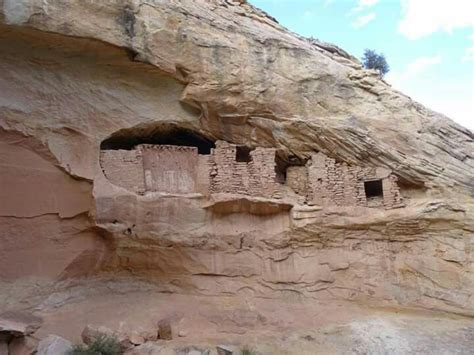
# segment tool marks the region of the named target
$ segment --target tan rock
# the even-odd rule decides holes
[[[9,351],[10,355],[27,355],[32,354],[36,351],[39,341],[35,338],[28,336],[24,337],[16,337],[11,340],[9,344]]]
[[[245,1],[128,1],[116,2],[47,0],[2,0],[0,4],[0,202],[0,283],[0,309],[45,306],[55,317],[101,288],[103,279],[116,279],[126,274],[128,287],[107,289],[112,295],[129,295],[133,304],[135,280],[140,278],[173,295],[184,293],[201,297],[275,300],[296,298],[310,302],[354,302],[375,306],[414,307],[473,316],[474,262],[474,205],[473,132],[426,108],[393,89],[372,71],[363,70],[359,62],[338,47],[295,35]],[[242,334],[269,325],[265,317],[247,309],[238,314],[223,309],[209,317],[217,329],[228,323],[227,331]],[[376,181],[376,202],[369,205],[365,183]],[[8,333],[25,334],[26,327],[7,323]],[[215,144],[213,155],[198,152]],[[131,149],[151,142],[161,147]],[[75,285],[84,282],[77,296]],[[80,329],[90,320],[81,318]],[[174,143],[188,148],[169,148]],[[92,318],[106,317],[99,311]]]
[[[179,337],[184,337],[188,336],[189,333],[188,330],[184,329],[179,329],[178,334]]]
[[[41,326],[42,320],[41,318],[28,313],[9,311],[0,314],[0,333],[6,333],[18,337],[32,334]]]
[[[144,343],[145,342],[145,338],[141,335],[134,332],[131,332],[133,333],[129,335],[129,341],[134,345],[140,345]]]
[[[38,355],[66,355],[70,354],[70,353],[73,348],[72,343],[65,339],[61,337],[54,335],[49,335],[38,343],[37,352]]]
[[[151,330],[147,331],[142,331],[138,333],[139,337],[141,337],[146,341],[144,342],[151,341],[156,341],[157,339],[157,331],[155,330]]]
[[[217,349],[217,354],[220,355],[232,355],[237,354],[237,352],[234,347],[229,346],[225,345],[219,345],[215,348]]]

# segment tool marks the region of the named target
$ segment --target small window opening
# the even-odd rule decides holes
[[[236,161],[239,162],[247,162],[247,163],[251,161],[251,157],[250,153],[251,149],[247,147],[243,146],[237,146],[236,149]]]
[[[364,184],[365,191],[367,199],[380,198],[384,197],[383,196],[383,189],[382,180],[375,180],[371,181],[365,181]]]

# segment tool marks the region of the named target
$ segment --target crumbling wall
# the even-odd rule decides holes
[[[111,183],[124,188],[128,190],[139,194],[143,194],[145,190],[142,157],[141,151],[137,150],[103,150],[100,154],[100,164],[104,174]]]
[[[209,195],[211,180],[211,170],[213,166],[211,158],[211,155],[204,155],[198,154],[197,172],[196,191],[205,195]]]
[[[231,193],[265,197],[269,198],[278,197],[279,185],[276,181],[275,160],[275,154],[276,150],[272,148],[257,148],[250,152],[251,162],[239,162],[236,160],[237,154],[237,146],[220,140],[216,144],[216,148],[212,150],[210,160],[211,164],[210,171],[210,190],[214,193]]]
[[[198,156],[198,151],[196,147],[164,145],[141,145],[137,148],[142,151],[143,161],[143,167],[145,179],[145,187],[146,191],[164,192],[171,193],[190,193],[196,191]]]
[[[260,147],[250,152],[252,160],[248,165],[250,180],[249,193],[252,195],[256,195],[271,198],[275,198],[280,197],[278,193],[279,191],[279,183],[277,183],[277,178],[275,169],[276,165],[275,159],[276,149],[270,148],[260,148]]]
[[[237,161],[237,146],[224,141],[218,141],[210,155],[199,155],[196,147],[161,145],[140,145],[134,150],[107,150],[101,152],[101,164],[105,174],[112,183],[137,193],[148,191],[176,193],[186,193],[199,192],[203,194],[214,193],[224,193],[239,194],[272,198],[282,198],[285,192],[283,185],[277,182],[276,161],[276,149],[259,147],[250,152],[250,161]],[[345,163],[339,163],[320,152],[312,154],[306,166],[291,166],[287,168],[287,188],[291,188],[299,197],[298,202],[326,206],[335,205],[342,206],[360,206],[393,208],[403,206],[403,201],[397,182],[397,178],[389,169],[369,167],[352,166]],[[380,181],[380,195],[367,198],[365,184],[369,181]]]
[[[383,200],[385,208],[393,208],[400,207],[404,205],[403,199],[401,195],[399,187],[397,183],[398,179],[394,174],[390,174],[388,178],[383,179]]]
[[[236,146],[223,141],[217,141],[215,149],[211,149],[211,165],[210,178],[211,176],[210,190],[214,193],[218,192],[227,193],[237,193],[239,180],[235,181],[234,165],[236,158]]]
[[[343,195],[342,174],[334,159],[330,159],[330,158],[321,153],[313,153],[307,165],[308,171],[308,201],[310,204],[327,205],[341,205]]]
[[[344,163],[341,164],[321,153],[314,153],[306,166],[308,179],[307,184],[307,202],[310,204],[316,204],[324,206],[332,205],[347,206],[363,206],[393,208],[403,206],[403,200],[397,182],[397,177],[391,173],[388,169],[379,168],[351,166]],[[364,184],[365,181],[373,181],[376,180],[381,180],[383,188],[383,195],[367,200]],[[288,182],[289,186],[296,192],[301,194],[301,187],[296,184],[296,174],[303,175],[294,168],[288,170],[289,177]]]
[[[289,187],[298,195],[306,197],[307,193],[308,183],[308,177],[307,168],[304,166],[288,166],[286,174],[287,172],[286,182]]]

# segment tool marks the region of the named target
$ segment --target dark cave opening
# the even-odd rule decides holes
[[[215,145],[213,141],[198,133],[190,129],[178,127],[174,126],[161,126],[155,129],[137,128],[123,129],[113,134],[102,142],[100,146],[100,150],[133,150],[137,145],[144,144],[164,145],[187,146],[198,147],[198,154],[210,154],[211,150]]]

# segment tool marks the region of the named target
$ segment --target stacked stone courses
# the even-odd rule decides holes
[[[190,193],[195,191],[196,187],[198,156],[198,151],[196,147],[165,145],[140,145],[136,148],[141,151],[145,182],[145,187],[146,191],[177,193]]]
[[[196,147],[164,145],[139,145],[133,150],[105,150],[101,152],[100,161],[105,176],[114,184],[139,194],[148,192],[189,193],[198,192],[204,194],[224,193],[278,199],[290,195],[290,191],[299,196],[298,201],[311,205],[332,206],[354,206],[394,208],[405,206],[398,185],[396,177],[389,169],[354,166],[343,163],[339,163],[320,152],[312,154],[305,166],[288,166],[286,172],[286,180],[284,184],[277,181],[276,162],[276,149],[259,147],[249,152],[249,161],[237,161],[237,146],[224,141],[217,141],[215,147],[209,155],[199,155]],[[368,198],[365,189],[365,182],[378,181],[382,187],[379,195]]]
[[[115,185],[119,186],[142,195],[145,191],[144,178],[144,173],[142,159],[141,150],[102,150],[100,156],[100,164],[107,179]]]
[[[211,193],[223,193],[240,194],[265,197],[270,198],[278,197],[278,183],[276,182],[275,159],[275,154],[276,150],[273,148],[257,148],[250,152],[251,162],[237,162],[236,158],[237,154],[237,146],[223,141],[216,141],[216,148],[211,151],[211,162],[210,175],[211,179],[210,190]]]
[[[307,203],[326,206],[332,205],[345,206],[368,206],[368,201],[365,189],[364,182],[369,181],[381,180],[383,188],[381,196],[373,198],[375,205],[379,205],[388,209],[392,208],[401,207],[404,205],[397,182],[397,177],[386,169],[366,168],[355,166],[350,166],[345,163],[339,163],[321,153],[317,153],[312,155],[306,166],[308,175],[308,180]],[[289,181],[290,186],[295,183]],[[292,174],[289,178],[293,178]]]

